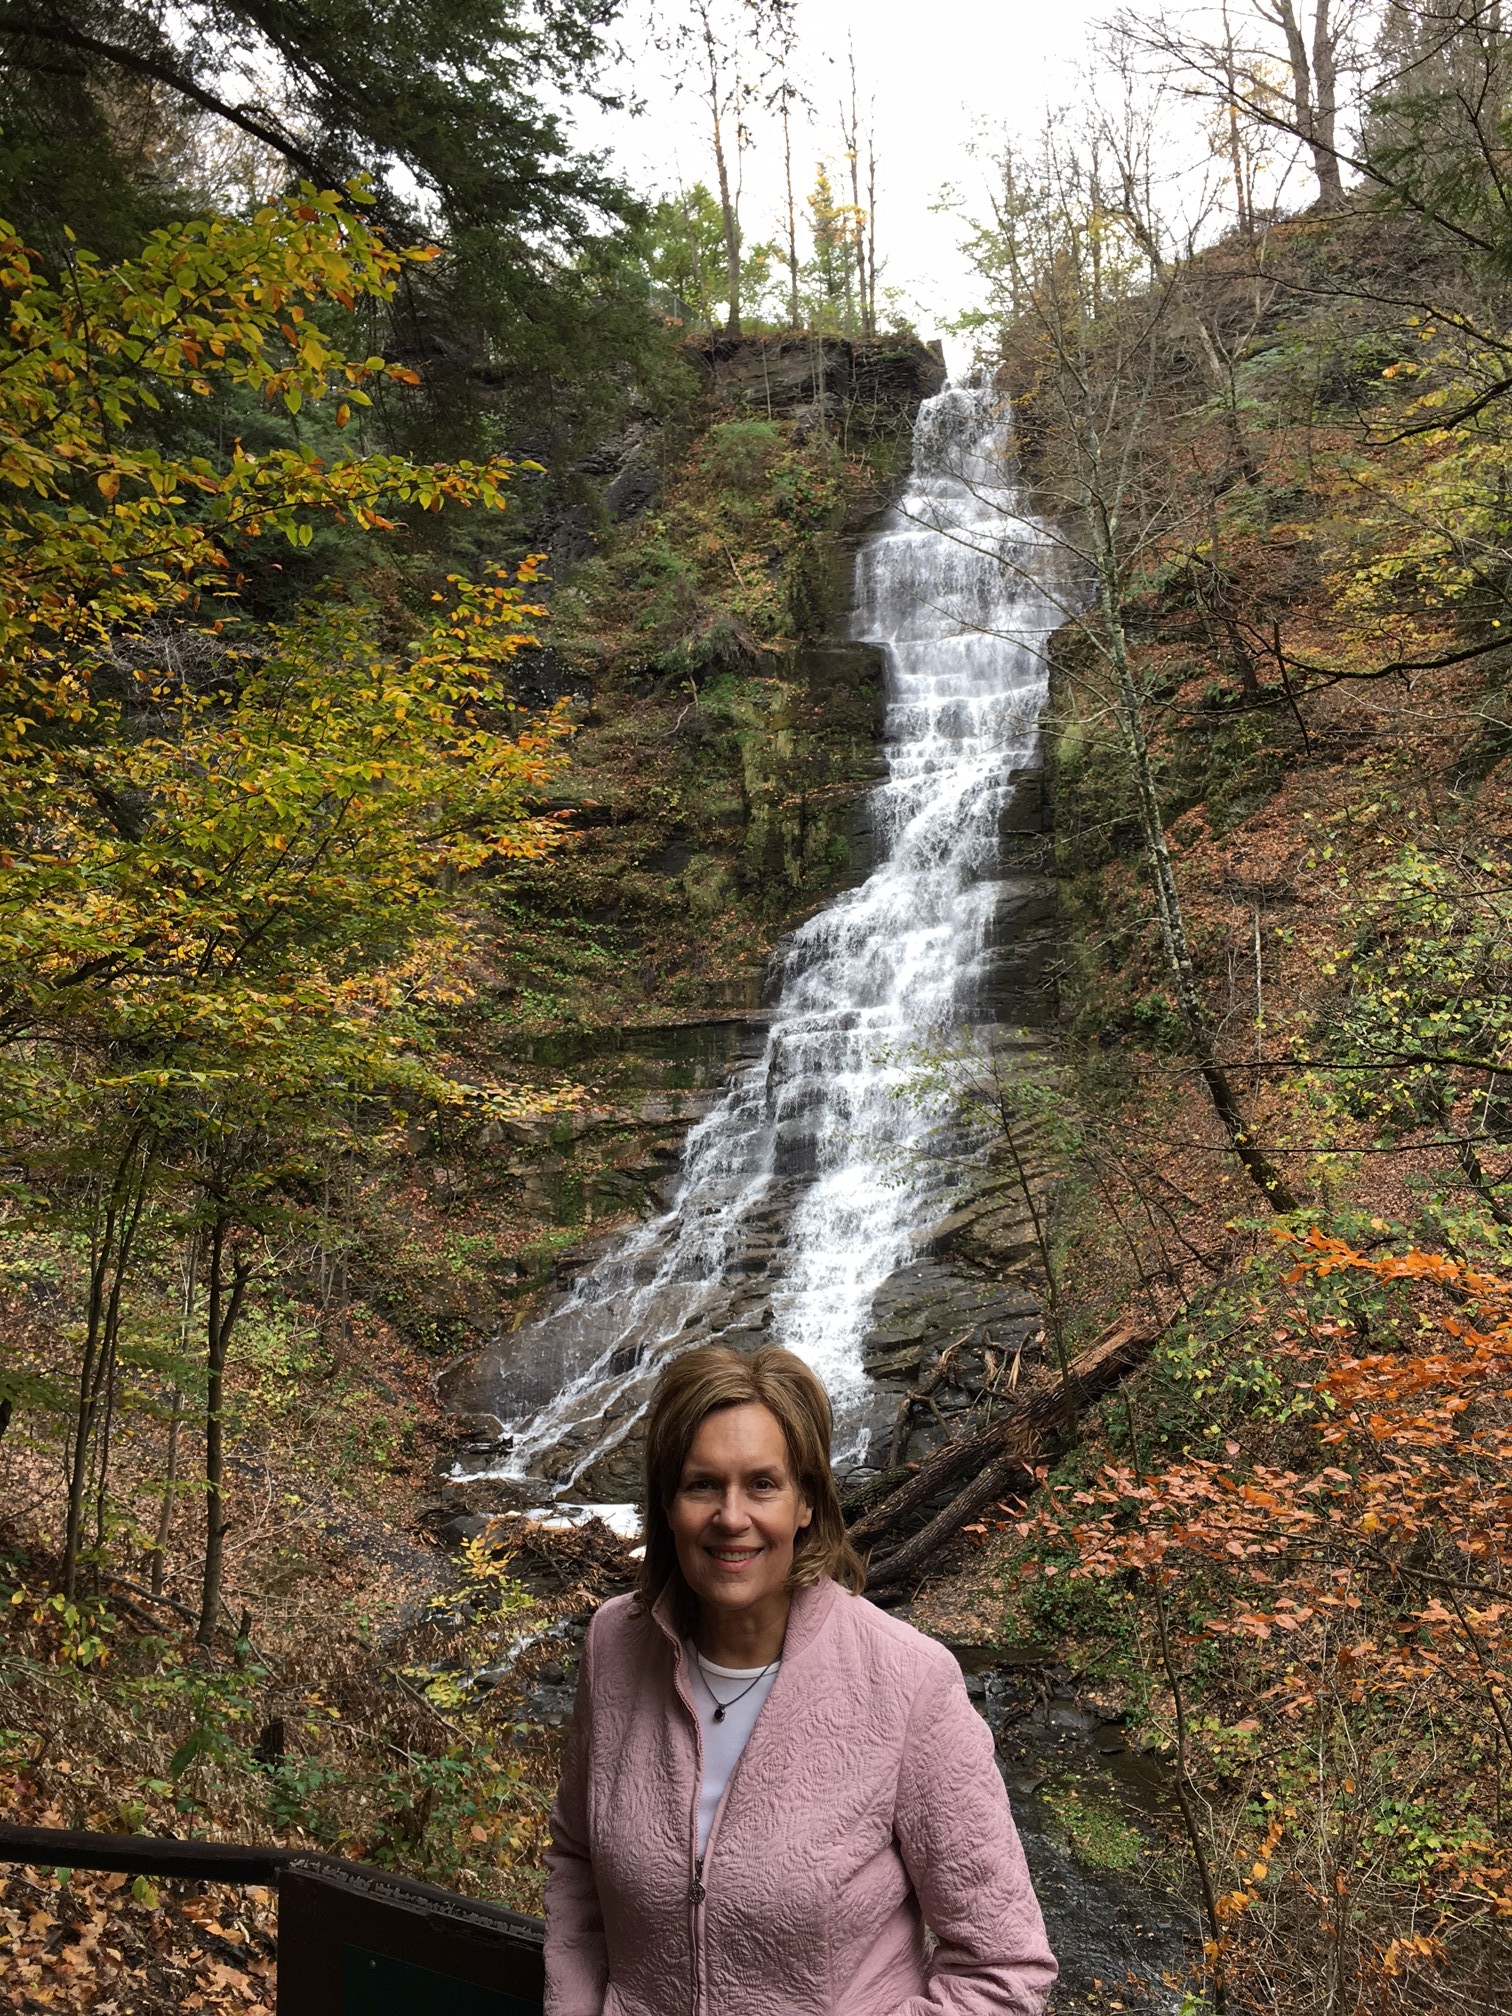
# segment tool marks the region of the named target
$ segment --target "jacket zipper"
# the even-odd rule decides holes
[[[702,1880],[705,1857],[697,1852],[699,1810],[701,1801],[704,1758],[701,1722],[684,1685],[684,1653],[680,1642],[674,1646],[674,1690],[690,1717],[695,1740],[696,1771],[690,1827],[690,1845],[693,1851],[693,1877],[688,1893],[690,1908],[690,1986],[692,1997],[690,2016],[699,2016],[703,2000],[702,1981],[702,1908],[706,1892]]]
[[[704,1881],[705,1870],[713,1851],[727,1805],[746,1755],[744,1749],[732,1769],[712,1819],[709,1836],[703,1854],[695,1855],[693,1880],[689,1894],[693,1910],[693,1950],[694,2016],[703,2016],[703,1989],[707,1974],[705,1950],[707,1886]],[[699,1797],[701,1801],[703,1755],[701,1729],[695,1714],[695,1725],[698,1737],[699,1775]],[[697,1839],[698,1805],[694,1807],[694,1844]]]
[[[704,2001],[707,1886],[704,1881],[706,1865],[711,1856],[729,1798],[748,1751],[750,1738],[731,1771],[711,1822],[709,1838],[702,1854],[697,1853],[698,1824],[704,1763],[702,1728],[697,1712],[681,1684],[684,1664],[680,1643],[676,1649],[675,1689],[693,1721],[698,1769],[692,1814],[693,1878],[689,1891],[689,1901],[692,1908],[692,1962],[693,2016],[702,2016]]]

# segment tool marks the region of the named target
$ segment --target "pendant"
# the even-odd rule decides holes
[[[725,1718],[725,1709],[723,1705],[716,1705],[713,1714],[713,1721],[717,1723],[722,1723]]]

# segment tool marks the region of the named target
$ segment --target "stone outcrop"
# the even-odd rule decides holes
[[[749,417],[791,422],[800,442],[813,434],[829,434],[847,449],[860,449],[885,478],[906,466],[918,405],[939,390],[947,377],[941,346],[902,335],[871,341],[782,333],[731,338],[723,335],[689,342],[682,353],[700,374],[711,417]],[[571,472],[578,499],[564,499],[548,536],[554,573],[561,573],[593,550],[595,517],[612,524],[631,522],[654,508],[661,499],[665,457],[677,447],[667,417],[647,407],[580,459]]]
[[[870,449],[889,439],[911,442],[914,419],[921,402],[939,391],[947,378],[942,346],[902,335],[865,342],[787,332],[769,336],[713,337],[686,350],[716,398],[737,412],[795,422],[800,430],[832,433],[846,445],[863,443]]]

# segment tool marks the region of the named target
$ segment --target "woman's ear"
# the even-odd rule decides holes
[[[800,1487],[800,1512],[798,1520],[798,1530],[804,1530],[812,1524],[814,1510],[811,1496]]]

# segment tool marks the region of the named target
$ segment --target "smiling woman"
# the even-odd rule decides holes
[[[913,2016],[1039,2016],[1056,1974],[986,1727],[973,1711],[951,1654],[859,1597],[865,1574],[847,1539],[829,1461],[830,1403],[813,1373],[793,1354],[768,1346],[749,1356],[708,1345],[669,1364],[654,1393],[646,1443],[646,1551],[641,1590],[600,1610],[585,1645],[574,1725],[553,1818],[547,1897],[547,2016]]]

